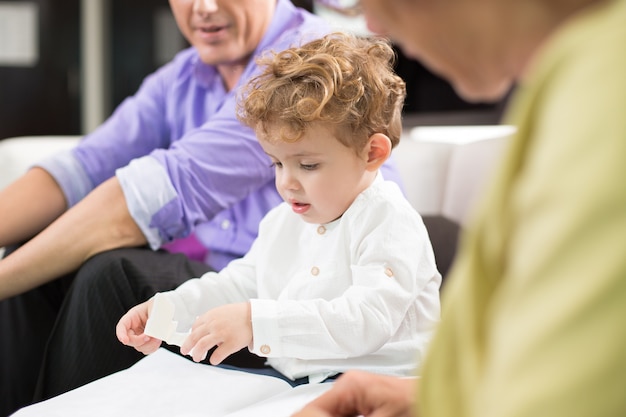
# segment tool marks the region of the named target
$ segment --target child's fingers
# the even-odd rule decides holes
[[[142,333],[136,333],[134,329],[129,329],[128,333],[127,334],[129,341],[129,345],[137,348],[142,346],[151,340],[152,338]]]
[[[213,334],[209,333],[199,338],[196,342],[192,335],[189,336],[181,348],[181,353],[185,355],[190,355],[195,362],[203,361],[206,357],[209,350],[215,346],[220,344],[220,340]],[[211,355],[211,363],[215,365],[222,361],[214,362],[214,354]]]
[[[193,347],[189,353],[191,354],[194,361],[199,362],[205,359],[209,350],[211,349],[219,343],[219,340],[212,334],[208,334],[203,337],[199,339],[197,343]],[[211,361],[212,364],[216,364],[214,363]]]
[[[116,335],[119,341],[125,345],[130,346],[142,353],[147,354],[154,352],[160,347],[161,341],[158,339],[148,336],[143,333],[143,326],[136,323],[135,317],[130,313],[122,317],[116,326]]]
[[[218,365],[223,361],[229,356],[239,350],[230,345],[226,343],[222,343],[215,349],[210,358],[210,363],[213,365]]]
[[[122,344],[126,345],[130,345],[130,340],[129,333],[131,330],[131,324],[132,322],[129,317],[125,314],[120,320],[116,326],[116,335],[118,339]]]
[[[145,342],[140,345],[136,346],[135,345],[135,349],[142,353],[146,355],[153,353],[161,346],[162,341],[158,339],[147,336],[141,336]]]

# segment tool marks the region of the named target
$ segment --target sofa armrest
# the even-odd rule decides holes
[[[15,180],[34,164],[40,160],[57,152],[72,148],[77,144],[81,137],[77,135],[75,136],[31,136],[17,137],[0,140],[0,189],[4,188]]]
[[[407,199],[421,215],[430,237],[439,271],[445,279],[456,253],[458,236],[467,221],[472,208],[480,197],[484,185],[500,160],[504,147],[515,130],[512,126],[430,126],[405,130],[399,145],[393,152],[405,189]]]
[[[482,140],[455,147],[450,157],[446,181],[444,186],[441,213],[446,217],[462,224],[466,224],[473,208],[480,197],[485,186],[501,159],[505,146],[509,141],[504,137],[495,138]]]
[[[421,215],[441,215],[462,225],[467,221],[467,215],[479,196],[484,183],[500,160],[503,149],[515,130],[512,126],[495,125],[491,126],[438,126],[419,127],[406,130],[399,144],[393,152],[405,189],[408,200]]]

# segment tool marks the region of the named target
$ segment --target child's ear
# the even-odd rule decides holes
[[[391,140],[385,135],[381,133],[375,133],[370,137],[366,146],[367,156],[367,169],[371,171],[378,170],[389,157],[392,149]]]

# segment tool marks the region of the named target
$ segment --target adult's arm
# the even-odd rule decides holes
[[[63,193],[57,183],[49,173],[40,168],[32,168],[16,181],[8,186],[0,192],[0,243],[0,247],[19,243],[25,241],[39,232],[65,211],[66,207],[66,201]]]
[[[41,161],[0,193],[0,247],[24,242],[36,236],[33,240],[0,262],[0,299],[16,294],[57,277],[78,267],[82,261],[95,253],[115,247],[143,244],[145,240],[128,214],[127,206],[117,180],[110,180],[111,185],[96,188],[115,175],[115,170],[126,165],[133,158],[147,154],[153,149],[168,146],[168,138],[180,133],[167,130],[161,104],[166,94],[164,78],[171,77],[176,68],[172,62],[146,79],[136,95],[127,99],[105,123],[82,140],[73,150],[57,154]],[[117,236],[129,237],[114,244],[110,241]]]
[[[62,215],[35,237],[0,262],[0,300],[26,291],[76,269],[86,260],[93,255],[113,248],[135,246],[145,244],[146,240],[129,213],[123,193],[116,177],[106,181],[81,201]]]

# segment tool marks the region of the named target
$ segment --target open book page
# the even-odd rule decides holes
[[[146,357],[133,366],[51,399],[24,408],[15,413],[15,417],[45,416],[82,417],[138,416],[165,417],[177,416],[182,417],[202,416],[221,417],[242,410],[251,405],[265,401],[281,393],[295,390],[287,382],[275,377],[255,374],[194,363],[161,347],[157,352]],[[297,395],[281,403],[286,416],[290,414],[289,410],[298,410],[318,393],[317,385],[310,385],[313,392],[303,396]],[[269,413],[272,417],[282,415],[277,413]],[[247,414],[232,414],[240,417]],[[255,412],[255,417],[263,416]]]
[[[319,384],[308,384],[300,385],[269,398],[261,402],[253,404],[233,413],[229,414],[224,417],[289,417],[299,410],[312,400],[324,392],[332,387],[332,383],[321,383]]]

